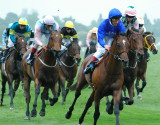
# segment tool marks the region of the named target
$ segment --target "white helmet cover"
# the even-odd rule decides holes
[[[55,21],[53,17],[49,15],[45,16],[44,20],[44,24],[49,25],[54,25],[55,23]]]

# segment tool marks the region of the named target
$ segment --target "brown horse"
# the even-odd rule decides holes
[[[127,55],[129,48],[129,43],[126,36],[118,35],[116,36],[118,37],[114,38],[113,44],[110,51],[109,50],[109,54],[105,54],[104,59],[95,69],[91,78],[90,74],[84,74],[83,72],[86,66],[90,61],[92,55],[88,56],[83,62],[79,71],[78,78],[78,83],[76,87],[75,99],[74,99],[73,103],[69,109],[69,110],[66,115],[66,117],[68,120],[71,116],[75,104],[78,97],[80,96],[82,88],[87,84],[87,81],[89,83],[93,90],[93,91],[89,98],[85,108],[79,120],[80,125],[83,121],[88,109],[91,107],[93,100],[95,103],[94,121],[94,125],[96,125],[98,119],[100,114],[99,110],[100,100],[105,96],[112,95],[114,99],[114,112],[116,116],[116,125],[119,125],[119,103],[121,98],[123,81],[124,81],[123,70],[123,66],[126,67],[128,63],[128,55]]]
[[[23,37],[21,37],[17,35],[16,38],[16,42],[15,47],[10,48],[10,55],[7,57],[6,62],[1,64],[1,69],[2,85],[2,89],[1,106],[3,102],[3,97],[4,95],[6,82],[8,81],[10,94],[11,100],[10,105],[10,109],[13,109],[14,107],[13,103],[13,99],[15,94],[15,91],[18,89],[20,81],[21,81],[21,65],[20,65],[22,58],[24,54],[27,51],[26,47],[27,49],[27,43],[25,38]],[[15,79],[15,83],[14,88],[13,90],[12,83]]]
[[[138,99],[142,99],[141,94],[140,96],[140,92],[142,92],[147,83],[146,81],[146,77],[147,63],[147,57],[144,58],[144,59],[138,62],[137,67],[138,67],[137,76],[135,87],[137,91],[137,93]],[[144,51],[146,54],[149,49],[153,54],[157,54],[158,52],[158,50],[155,44],[155,39],[153,35],[153,33],[147,32],[145,32],[143,36],[145,40],[144,47]],[[139,81],[142,80],[142,86],[140,89],[139,85]]]
[[[26,57],[30,52],[31,50],[26,53],[23,57],[21,65],[22,65],[23,72],[24,76],[24,88],[26,92],[26,98],[27,108],[26,115],[25,119],[28,120],[30,119],[29,112],[29,105],[31,96],[30,95],[30,84],[31,80],[34,80],[35,86],[35,100],[33,105],[33,109],[31,113],[32,118],[33,117],[36,117],[37,113],[36,109],[38,96],[40,93],[40,87],[43,86],[44,88],[44,90],[42,94],[41,93],[42,104],[42,108],[39,114],[41,115],[39,116],[45,116],[45,108],[46,106],[44,97],[45,97],[48,91],[49,87],[54,95],[53,101],[52,99],[51,101],[51,105],[53,105],[58,101],[57,88],[57,84],[56,84],[59,77],[59,67],[57,62],[57,58],[59,54],[61,47],[62,38],[60,33],[58,32],[54,32],[52,31],[50,36],[49,41],[47,45],[47,50],[42,51],[35,59],[33,65],[33,67],[27,64],[27,60]],[[34,66],[34,70],[33,72],[33,68]]]
[[[131,98],[125,98],[125,103],[128,105],[132,105],[134,102],[133,98],[134,94],[134,80],[136,79],[137,73],[137,62],[138,62],[144,58],[144,49],[143,51],[144,44],[143,31],[140,32],[140,33],[136,31],[130,30],[129,30],[131,33],[129,38],[129,42],[131,46],[130,50],[128,54],[129,60],[129,67],[124,69],[124,86],[126,86],[128,90],[129,96]],[[125,90],[124,93],[125,95]]]
[[[77,69],[80,61],[81,60],[80,55],[80,47],[78,43],[78,41],[71,41],[70,44],[67,45],[67,49],[61,56],[59,61],[60,71],[59,88],[58,95],[60,95],[60,90],[61,92],[60,85],[62,86],[62,96],[63,98],[62,103],[63,105],[66,99],[66,97],[69,91],[70,86],[72,85],[75,77],[77,73]],[[67,82],[66,91],[65,88],[65,83],[66,79],[68,83]]]

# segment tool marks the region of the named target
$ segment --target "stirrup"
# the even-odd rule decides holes
[[[84,70],[84,74],[89,74],[87,73],[93,72],[94,68],[95,67],[91,64],[87,66]]]
[[[27,62],[28,65],[32,65],[32,59],[29,59]]]

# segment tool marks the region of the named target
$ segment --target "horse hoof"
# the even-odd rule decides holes
[[[36,117],[37,115],[37,111],[36,110],[32,110],[31,113],[31,117]]]
[[[142,100],[142,98],[140,94],[139,94],[137,98],[138,100]]]
[[[10,110],[14,110],[14,106],[12,106],[14,105],[10,106]]]
[[[50,104],[52,107],[58,100],[58,98],[52,98],[54,99],[49,98]]]
[[[70,119],[70,118],[72,114],[72,113],[68,111],[65,116],[67,118],[65,119]]]
[[[43,117],[44,115],[45,117],[45,111],[43,111],[41,110],[39,114],[39,115]]]
[[[30,118],[31,117],[27,116],[23,119],[26,120],[30,120]]]
[[[106,108],[106,112],[110,115],[113,114],[113,108],[112,110],[108,108]]]
[[[134,102],[134,100],[128,100],[127,102],[126,100],[126,105],[132,105]]]
[[[119,106],[119,110],[123,110],[123,103],[120,103]]]

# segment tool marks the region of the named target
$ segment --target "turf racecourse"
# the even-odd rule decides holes
[[[10,111],[9,106],[10,102],[10,98],[8,95],[8,85],[6,88],[7,90],[4,99],[4,105],[0,107],[0,125],[78,125],[78,121],[81,114],[82,113],[85,106],[86,102],[90,95],[92,90],[88,88],[87,88],[83,90],[81,95],[76,104],[72,116],[69,120],[65,119],[65,115],[74,98],[74,91],[69,93],[67,97],[66,103],[65,105],[61,105],[62,99],[60,96],[59,99],[57,103],[52,107],[50,106],[48,101],[46,101],[47,106],[46,107],[46,113],[45,117],[40,117],[39,114],[41,107],[42,104],[39,96],[38,100],[37,113],[37,117],[33,118],[31,116],[31,120],[24,120],[26,110],[26,106],[25,99],[23,96],[23,91],[20,86],[18,90],[14,99],[14,103],[15,109]],[[143,99],[141,101],[137,100],[137,96],[134,97],[135,102],[132,106],[128,106],[124,105],[124,110],[120,112],[120,124],[123,125],[160,125],[160,70],[160,51],[157,55],[149,54],[151,55],[150,60],[148,64],[147,77],[147,83],[148,83],[142,94],[141,94]],[[105,110],[106,108],[105,102],[106,102],[104,97],[101,101],[100,108],[100,116],[97,125],[115,125],[115,115],[108,115]],[[93,125],[94,103],[93,103],[92,107],[89,109],[84,120],[83,125]],[[31,91],[31,96],[30,111],[32,110],[34,98],[34,89],[33,84],[32,82]],[[1,89],[1,84],[0,86],[0,91]],[[41,91],[42,93],[42,88]]]

